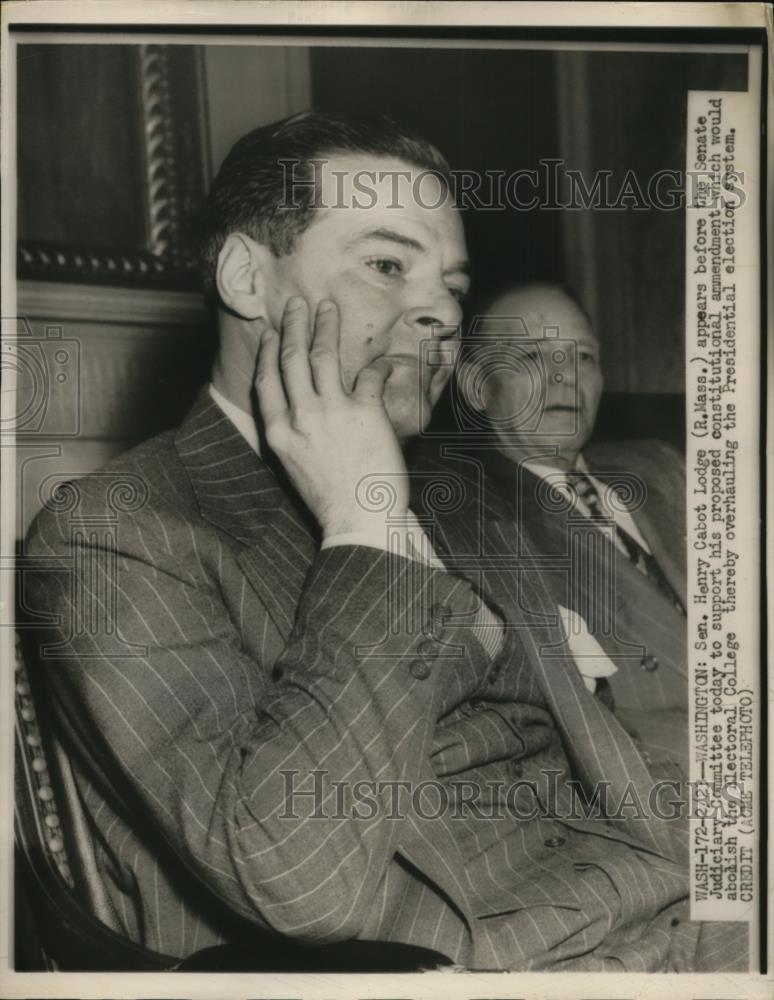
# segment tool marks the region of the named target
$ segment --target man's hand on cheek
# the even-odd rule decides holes
[[[429,358],[430,365],[433,370],[428,394],[432,407],[436,404],[440,396],[453,375],[460,354],[461,344],[458,328],[449,328],[449,335],[445,336],[441,333],[441,346],[434,349]]]
[[[395,498],[389,509],[395,514],[405,513],[408,506],[408,482],[402,451],[383,404],[384,385],[392,370],[389,362],[380,357],[361,370],[350,393],[343,388],[340,370],[338,311],[334,303],[324,300],[318,307],[313,330],[308,304],[301,296],[289,299],[283,318],[281,335],[272,329],[264,332],[260,345],[256,377],[256,393],[267,440],[301,496],[318,521],[326,537],[353,532],[384,530],[385,512],[381,504],[369,502],[369,497],[385,495],[377,486],[381,482]]]

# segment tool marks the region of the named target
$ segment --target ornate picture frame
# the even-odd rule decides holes
[[[76,235],[72,241],[53,224],[57,211],[36,211],[34,233],[25,224],[24,201],[40,198],[56,209],[63,175],[68,186],[80,180],[76,157],[89,155],[88,147],[75,153],[66,148],[75,131],[66,120],[55,134],[24,143],[35,119],[36,102],[50,101],[58,79],[55,71],[46,81],[32,75],[25,91],[21,77],[17,122],[19,138],[19,222],[17,252],[18,279],[187,290],[198,288],[195,218],[207,187],[210,167],[202,50],[197,46],[145,44],[113,47],[123,60],[121,75],[114,67],[100,77],[117,93],[95,97],[91,72],[98,54],[71,51],[67,79],[76,99],[65,107],[76,127],[99,101],[102,115],[114,107],[131,134],[130,143],[142,147],[131,170],[118,160],[107,169],[115,184],[124,184],[126,212],[136,212],[136,205],[144,206],[144,219],[134,221],[136,239],[112,241],[112,228],[115,222],[99,203],[89,206],[89,190],[82,192],[87,209],[81,215],[92,229],[99,229],[99,239],[84,241]],[[79,90],[81,65],[92,89]],[[35,186],[28,181],[30,160],[37,169]],[[45,169],[48,161],[60,167],[59,173]],[[46,238],[50,219],[53,238]],[[99,122],[89,122],[89,128],[98,129]],[[100,155],[107,144],[101,141]]]

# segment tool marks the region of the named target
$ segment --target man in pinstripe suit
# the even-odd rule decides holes
[[[491,427],[493,447],[482,451],[491,488],[506,499],[523,532],[546,561],[543,576],[557,603],[573,610],[575,626],[591,630],[585,640],[607,659],[606,685],[614,702],[617,716],[638,738],[644,751],[655,759],[670,759],[687,773],[688,755],[684,464],[681,455],[663,442],[648,441],[590,444],[602,387],[599,343],[585,310],[568,290],[556,284],[535,282],[506,288],[489,301],[468,343],[469,356],[461,363],[459,384],[469,406],[483,414]],[[487,353],[497,354],[497,364],[489,364]]]
[[[307,114],[249,134],[234,147],[212,187],[205,259],[219,323],[220,349],[212,380],[181,427],[148,442],[76,485],[73,504],[43,512],[31,532],[28,552],[46,559],[46,571],[29,575],[29,599],[59,616],[45,650],[48,680],[94,846],[94,907],[119,933],[175,956],[228,939],[256,948],[260,929],[315,946],[351,940],[412,943],[474,968],[673,971],[744,964],[737,941],[689,920],[684,845],[668,796],[653,797],[654,778],[630,737],[588,688],[568,650],[545,584],[502,553],[529,559],[512,521],[485,491],[475,469],[428,463],[410,491],[400,444],[423,429],[453,364],[467,270],[462,223],[446,197],[445,164],[433,147],[391,125]],[[373,197],[341,198],[340,180],[367,176]],[[583,810],[573,778],[588,796],[605,790]],[[412,181],[396,201],[394,184],[401,175]],[[296,163],[289,198],[287,161]],[[315,158],[328,168],[311,177]]]

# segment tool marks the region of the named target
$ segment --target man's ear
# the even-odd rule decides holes
[[[217,290],[221,300],[226,307],[244,319],[253,320],[267,315],[266,292],[273,262],[273,255],[269,249],[242,232],[230,233],[223,244],[217,258],[216,275]]]
[[[468,357],[460,361],[457,366],[456,375],[459,390],[468,406],[480,413],[485,411],[485,402],[481,393],[481,380],[476,359]]]

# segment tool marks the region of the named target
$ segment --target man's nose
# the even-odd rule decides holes
[[[427,296],[425,304],[416,306],[407,310],[404,316],[405,322],[423,336],[433,335],[433,328],[447,328],[439,334],[451,335],[461,322],[462,310],[454,296],[445,288],[444,292],[432,297]]]

